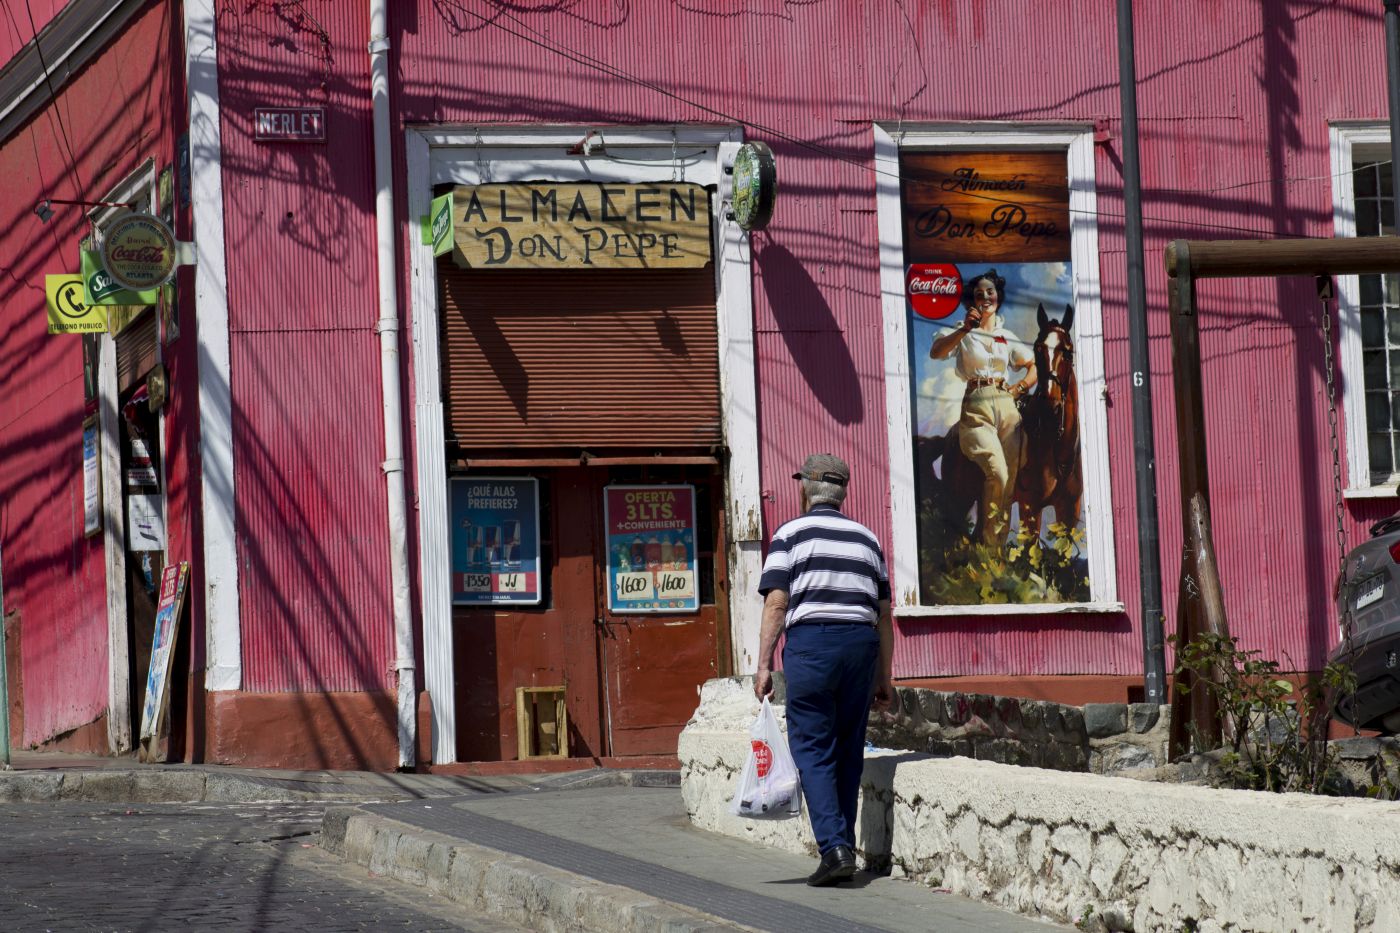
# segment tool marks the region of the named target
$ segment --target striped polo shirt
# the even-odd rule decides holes
[[[877,623],[879,613],[878,602],[890,598],[887,568],[877,538],[867,528],[828,505],[816,505],[802,516],[784,524],[774,533],[759,583],[759,592],[764,596],[778,588],[789,593],[786,627],[806,621]]]

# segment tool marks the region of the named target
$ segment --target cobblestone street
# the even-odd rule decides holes
[[[8,931],[308,930],[321,931],[385,930],[466,930],[499,933],[517,929],[488,918],[467,917],[461,906],[365,873],[364,869],[346,865],[315,846],[324,806],[301,804],[103,804],[47,803],[0,806],[0,927]]]

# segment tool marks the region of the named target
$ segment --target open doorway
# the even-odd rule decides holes
[[[123,390],[121,397],[120,447],[123,500],[122,514],[125,520],[125,578],[127,610],[129,712],[133,737],[140,735],[141,717],[153,643],[160,582],[166,559],[165,549],[163,459],[159,416],[149,407],[144,381]]]

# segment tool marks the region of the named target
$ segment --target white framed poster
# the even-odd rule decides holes
[[[456,477],[451,480],[450,503],[452,526],[451,581],[454,605],[538,605],[542,600],[539,518],[538,480],[528,477]]]
[[[680,484],[650,485],[612,485],[605,487],[605,524],[608,548],[608,610],[613,613],[696,612],[699,607],[695,531],[695,486]]]

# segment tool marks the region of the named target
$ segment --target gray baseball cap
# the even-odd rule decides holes
[[[793,474],[793,479],[805,479],[817,482],[825,482],[844,487],[849,483],[850,469],[845,461],[833,454],[826,453],[808,455],[799,472]]]

